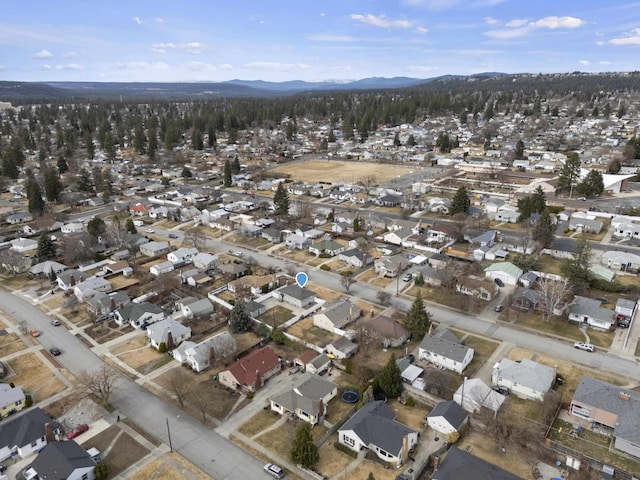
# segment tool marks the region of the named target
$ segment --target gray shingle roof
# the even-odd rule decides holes
[[[341,427],[339,431],[354,431],[363,443],[367,445],[373,444],[389,453],[396,455],[401,451],[404,437],[415,431],[404,425],[394,420],[395,416],[395,412],[387,405],[382,401],[374,401],[366,404],[352,417]]]
[[[272,397],[271,400],[280,405],[290,412],[299,409],[309,414],[314,416],[318,414],[319,401],[326,396],[333,390],[337,388],[336,384],[317,375],[307,373],[290,389]]]
[[[299,300],[304,300],[310,297],[315,297],[316,293],[312,291],[293,284],[290,284],[278,290],[283,294]]]
[[[573,302],[569,307],[570,313],[581,315],[586,315],[598,320],[613,321],[614,311],[607,309],[601,307],[601,301],[581,296],[575,296]]]
[[[482,480],[522,480],[521,478],[467,452],[452,446],[447,453],[436,472],[432,476],[433,480],[461,480],[465,479]]]
[[[547,392],[551,387],[555,381],[556,374],[554,368],[543,365],[528,359],[523,359],[518,363],[504,357],[496,367],[499,372],[499,381],[502,379],[508,380],[523,386],[528,387],[537,392]]]
[[[470,348],[457,342],[452,341],[448,339],[440,337],[436,337],[426,334],[421,343],[420,348],[426,350],[424,351],[432,352],[458,362],[462,362],[465,358]]]
[[[96,465],[87,452],[79,445],[74,440],[61,442],[51,442],[40,452],[32,464],[32,468],[37,472],[39,477],[44,479],[49,478],[54,479],[63,478],[67,478],[78,468],[94,467]]]
[[[444,417],[451,426],[457,430],[462,426],[468,416],[466,411],[454,401],[443,401],[438,403],[428,415],[428,417],[434,418],[435,417]]]
[[[37,407],[1,423],[0,424],[0,448],[7,446],[11,447],[16,446],[21,447],[29,444],[39,438],[45,436],[45,424],[50,423],[54,428],[58,427],[51,417]]]

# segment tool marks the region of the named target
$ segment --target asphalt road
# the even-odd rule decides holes
[[[173,448],[216,480],[241,480],[264,477],[263,464],[254,457],[207,428],[194,419],[166,403],[120,373],[110,402],[120,415],[131,418],[147,431],[168,445],[167,422],[168,418]],[[62,354],[55,359],[65,368],[75,375],[100,368],[103,364],[103,360],[92,352],[63,326],[54,327],[50,323],[49,317],[19,296],[0,289],[0,308],[17,320],[26,322],[28,327],[39,329],[42,333],[38,340],[47,349],[54,345],[61,349]]]

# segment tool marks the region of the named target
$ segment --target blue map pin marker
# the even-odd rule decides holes
[[[308,281],[308,277],[307,273],[303,272],[299,272],[298,274],[297,272],[295,279],[299,287],[304,288]]]

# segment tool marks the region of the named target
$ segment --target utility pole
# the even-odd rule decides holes
[[[402,262],[399,262],[398,267],[397,277],[397,281],[396,296],[399,296],[399,287],[400,277],[402,270]]]
[[[171,437],[170,429],[168,419],[168,417],[166,417],[166,423],[168,435],[168,439],[170,448],[170,452],[173,452]]]

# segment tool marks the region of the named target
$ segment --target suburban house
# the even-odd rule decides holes
[[[612,330],[615,326],[615,311],[601,307],[601,301],[576,295],[572,303],[568,307],[569,311],[568,320],[586,324],[591,327],[606,330]]]
[[[145,256],[151,257],[155,257],[160,256],[166,254],[169,250],[169,243],[165,241],[151,241],[140,245],[140,253]]]
[[[116,322],[119,326],[123,326],[127,324],[137,328],[145,324],[149,325],[158,321],[164,318],[164,313],[161,307],[158,306],[145,301],[145,302],[136,303],[132,302],[127,304],[115,312],[115,318]]]
[[[283,415],[287,413],[291,413],[302,420],[314,425],[323,420],[329,402],[336,397],[338,386],[334,383],[323,378],[317,375],[306,373],[300,379],[293,387],[270,398],[271,410]]]
[[[395,245],[401,245],[411,237],[415,233],[409,228],[401,228],[394,230],[387,233],[383,235],[383,241]]]
[[[175,264],[170,261],[163,261],[151,266],[149,269],[150,274],[157,277],[164,274],[172,272],[175,268]]]
[[[427,333],[420,344],[419,349],[419,358],[423,359],[436,365],[461,374],[463,371],[472,360],[474,355],[474,349],[461,344],[458,338],[451,334],[447,331],[448,335],[443,335],[439,337],[431,335]]]
[[[324,353],[320,353],[306,363],[304,367],[306,372],[315,374],[320,375],[324,374],[331,366],[331,359],[328,355]]]
[[[194,297],[193,301],[186,302],[184,300],[180,302],[181,306],[181,311],[184,316],[188,319],[199,318],[204,318],[210,316],[214,311],[214,307],[210,300],[206,298],[196,299]]]
[[[522,398],[530,400],[543,401],[545,395],[552,387],[556,381],[556,369],[551,367],[546,366],[526,358],[518,362],[505,358],[495,364],[493,368],[491,380],[494,385],[507,388],[512,393]]]
[[[497,413],[507,397],[495,391],[487,385],[481,379],[475,378],[471,379],[463,379],[463,383],[456,391],[453,396],[453,400],[464,408],[468,412],[472,413],[481,411],[482,407]]]
[[[219,273],[226,276],[226,278],[235,279],[248,275],[249,269],[246,263],[242,262],[237,263],[235,262],[231,262],[227,263],[217,264],[217,269]]]
[[[409,340],[411,336],[410,332],[402,325],[390,317],[383,315],[378,315],[363,322],[363,328],[366,330],[371,331],[380,342],[383,348],[387,348],[390,347],[395,348],[399,347]]]
[[[339,300],[324,307],[322,312],[318,313],[313,316],[313,324],[318,327],[333,333],[341,334],[346,326],[361,316],[361,309],[347,299],[343,300]]]
[[[69,480],[95,480],[94,470],[96,466],[96,462],[91,454],[73,440],[68,441],[48,443],[38,454],[30,466],[25,472],[25,478],[55,479],[62,478]],[[33,474],[37,475],[35,477],[31,476]]]
[[[167,254],[167,260],[175,264],[180,264],[191,263],[192,259],[199,253],[198,249],[192,248],[183,247],[175,250]]]
[[[266,313],[267,309],[266,305],[262,303],[254,301],[255,300],[251,300],[245,303],[245,309],[248,314],[253,318],[255,318],[265,313]]]
[[[442,243],[449,242],[455,240],[458,234],[458,230],[455,226],[447,224],[435,224],[428,228],[426,233],[427,237],[427,244],[432,243]]]
[[[48,261],[41,262],[34,265],[29,269],[28,273],[33,276],[51,278],[52,274],[57,276],[61,272],[67,269],[66,265],[50,260],[46,260]]]
[[[410,262],[401,255],[388,256],[384,256],[374,261],[374,270],[379,275],[393,278],[398,276],[402,271],[410,266]]]
[[[147,329],[147,336],[153,348],[159,349],[161,343],[163,343],[168,350],[172,350],[184,341],[189,339],[192,333],[191,328],[182,324],[171,318],[167,318],[150,325]]]
[[[532,310],[539,311],[544,311],[545,301],[540,291],[529,288],[517,287],[516,288],[511,298],[511,307],[524,311]]]
[[[46,434],[46,426],[50,425],[53,430],[60,430],[59,426],[51,417],[38,407],[35,407],[18,416],[6,421],[0,422],[0,461],[4,461],[13,455],[17,455],[23,459],[41,450],[51,439],[48,440]]]
[[[289,234],[285,239],[285,243],[288,249],[293,250],[305,250],[311,245],[312,239],[303,235]]]
[[[485,270],[485,277],[493,282],[497,279],[501,280],[506,285],[516,285],[523,273],[523,270],[509,262],[499,262],[488,266]]]
[[[446,435],[458,432],[468,422],[468,413],[457,403],[453,401],[442,401],[435,406],[427,416],[427,422],[430,428],[444,435]]]
[[[212,359],[220,361],[224,361],[232,357],[236,351],[237,345],[233,336],[228,331],[224,331],[197,343],[188,340],[183,342],[180,346],[172,351],[173,358],[180,363],[187,364],[196,372],[201,372],[210,366]]]
[[[438,461],[438,464],[431,478],[433,480],[459,480],[463,479],[484,480],[523,480],[518,476],[513,474],[468,452],[453,446],[447,452],[443,459]]]
[[[373,261],[373,257],[359,249],[353,248],[339,253],[338,258],[341,261],[355,268],[362,268],[367,265],[368,265]]]
[[[499,208],[497,213],[495,214],[494,219],[499,222],[506,223],[517,223],[520,213],[517,207],[506,204]]]
[[[204,252],[200,252],[192,258],[192,265],[196,268],[202,270],[208,270],[215,267],[217,260],[217,256],[209,253]]]
[[[289,284],[273,292],[273,296],[279,300],[290,304],[299,308],[304,308],[316,301],[316,294],[312,291],[299,286],[295,284]]]
[[[343,359],[351,357],[357,353],[358,345],[345,336],[341,336],[336,340],[325,347],[328,354],[333,356],[339,359]]]
[[[484,300],[489,302],[498,292],[498,287],[493,281],[472,275],[459,277],[456,284],[456,290],[460,293]]]
[[[640,427],[640,393],[587,376],[582,376],[571,401],[569,410],[570,414],[586,421],[592,426],[604,428],[614,437],[613,447],[636,457],[640,457],[640,441],[639,437]]]
[[[338,442],[357,453],[364,448],[374,453],[382,460],[391,464],[398,466],[406,462],[409,456],[409,452],[418,441],[418,433],[395,420],[396,413],[383,401],[374,401],[366,404],[347,421],[338,431]]]
[[[569,223],[569,230],[576,230],[596,234],[602,230],[603,224],[600,220],[597,220],[595,216],[581,212],[574,212],[571,216]]]
[[[57,274],[56,281],[58,286],[61,290],[65,291],[69,290],[74,289],[76,285],[86,280],[89,276],[83,272],[75,269],[70,269],[61,272]]]
[[[113,289],[112,283],[104,278],[94,276],[88,278],[83,282],[76,285],[73,290],[75,295],[80,302],[98,292],[105,293],[109,292]]]
[[[446,270],[442,269],[436,269],[427,265],[419,268],[418,272],[422,277],[425,283],[425,284],[433,286],[441,286],[448,282],[452,277],[451,273]]]
[[[280,278],[273,274],[269,275],[248,275],[232,281],[228,283],[228,290],[233,293],[240,292],[247,289],[247,294],[249,293],[254,296],[258,296],[271,290],[279,285]]]
[[[245,392],[255,392],[261,388],[264,382],[280,371],[281,367],[280,360],[270,347],[266,346],[255,350],[245,356],[232,364],[225,370],[219,372],[219,382],[223,385],[233,390],[241,390]]]
[[[628,252],[614,251],[608,251],[603,253],[601,260],[601,263],[611,269],[632,272],[638,272],[640,269],[640,255],[636,255]]]
[[[342,245],[329,239],[324,239],[309,246],[309,252],[317,256],[324,254],[328,255],[332,257],[337,255],[344,251],[345,249],[344,245]]]
[[[85,300],[86,301],[87,311],[96,315],[101,315],[108,314],[116,310],[121,308],[126,304],[130,302],[130,298],[126,292],[122,290],[110,294],[99,292]]]
[[[25,394],[20,386],[13,387],[9,384],[4,383],[0,383],[0,419],[16,413],[24,408],[25,404]]]

